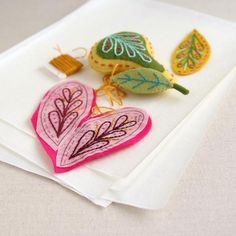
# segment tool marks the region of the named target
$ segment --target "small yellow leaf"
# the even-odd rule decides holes
[[[172,57],[172,67],[176,74],[183,75],[188,75],[196,72],[202,68],[205,65],[209,58],[211,52],[209,43],[207,41],[198,31],[194,29],[178,46],[175,50]]]

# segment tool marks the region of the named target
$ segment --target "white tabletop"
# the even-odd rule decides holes
[[[87,200],[49,180],[26,172],[0,162],[0,235],[86,235],[123,235],[149,235],[180,236],[236,235],[236,229],[235,225],[236,219],[236,157],[236,96],[234,92],[236,88],[236,83],[234,83],[216,116],[212,120],[206,135],[171,199],[165,209],[158,211],[147,211],[115,204],[105,209],[95,206]],[[82,0],[33,0],[14,0],[8,1],[0,0],[0,51],[5,50],[24,39],[63,17],[81,4]],[[186,7],[234,21],[236,21],[236,0],[223,1],[217,0],[168,0],[167,2]]]

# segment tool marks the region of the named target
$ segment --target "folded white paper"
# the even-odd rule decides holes
[[[178,132],[183,129],[194,109],[199,104],[236,64],[235,56],[236,30],[235,24],[213,17],[192,11],[149,0],[123,2],[125,8],[117,12],[123,1],[91,1],[67,17],[1,56],[0,61],[0,121],[0,143],[29,161],[41,168],[58,181],[74,189],[83,195],[92,199],[102,200],[115,201],[146,208],[158,208],[162,206],[176,183],[189,155],[189,150],[184,154],[180,144],[181,154],[176,157],[180,162],[168,161],[173,159],[171,145],[177,145],[172,140],[184,138],[181,136],[177,138]],[[148,36],[154,43],[160,61],[170,68],[170,55],[175,47],[187,33],[195,27],[204,34],[211,44],[213,53],[212,57],[206,68],[196,74],[181,79],[181,83],[190,89],[190,96],[184,96],[173,91],[160,96],[143,98],[131,95],[125,100],[125,105],[132,106],[138,106],[148,111],[153,119],[153,128],[151,132],[142,142],[128,149],[115,153],[110,157],[95,161],[88,165],[70,172],[58,175],[52,174],[52,166],[49,160],[36,140],[29,121],[30,116],[46,90],[56,83],[58,80],[44,70],[43,65],[55,55],[50,49],[57,43],[67,50],[81,45],[89,48],[98,39],[116,31],[128,30],[140,32]],[[71,77],[96,88],[101,84],[101,75],[86,67],[84,71]],[[157,191],[151,195],[161,197],[151,200],[147,197],[137,197],[135,202],[134,197],[144,184],[149,188],[153,185],[150,179],[155,170],[159,178]],[[162,168],[169,165],[176,167],[175,172],[166,173]],[[149,163],[150,158],[155,160],[156,165],[151,165],[154,170],[144,163]],[[194,146],[199,142],[199,138],[192,142]],[[104,104],[105,100],[101,99],[99,104]],[[205,126],[207,120],[201,119]],[[178,156],[185,156],[184,161]],[[164,154],[170,158],[163,158]]]
[[[229,74],[207,97],[184,121],[183,124],[176,129],[173,135],[164,146],[159,148],[152,153],[134,170],[126,177],[115,183],[102,197],[109,200],[147,209],[159,209],[164,207],[183,173],[195,150],[199,145],[210,122],[216,113],[231,85],[236,79],[236,67]]]
[[[22,169],[27,171],[50,179],[75,192],[87,198],[94,203],[100,206],[105,207],[109,206],[111,203],[111,201],[104,199],[99,198],[92,195],[87,195],[86,193],[82,192],[79,191],[80,187],[73,188],[70,184],[67,184],[59,179],[57,179],[54,175],[49,173],[38,166],[28,161],[24,158],[18,154],[11,151],[7,148],[3,146],[0,145],[0,161],[4,162]],[[96,174],[91,174],[96,178]],[[100,186],[96,186],[97,188]]]
[[[209,123],[217,109],[221,103],[230,86],[236,78],[236,67],[207,97],[185,120],[181,126],[175,130],[175,135],[167,144],[151,155],[137,168],[127,177],[117,181],[116,180],[112,186],[99,197],[94,199],[79,192],[78,193],[86,197],[98,205],[105,207],[109,205],[112,201],[147,209],[159,209],[164,207],[183,172],[188,162],[190,161],[195,149],[198,145]],[[70,185],[65,185],[59,180],[41,169],[26,161],[20,156],[12,153],[8,150],[0,146],[0,160],[19,167],[28,171],[53,179],[73,191],[77,192],[77,190],[70,187]]]

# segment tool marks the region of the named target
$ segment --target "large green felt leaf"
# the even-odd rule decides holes
[[[111,59],[109,60],[115,59],[131,61],[140,65],[144,67],[151,68],[155,69],[159,71],[164,71],[164,67],[156,61],[148,51],[146,46],[146,42],[143,36],[137,33],[133,32],[120,32],[108,36],[103,39],[98,43],[97,48],[97,54],[101,57],[107,59]]]
[[[115,82],[121,87],[133,93],[140,94],[151,94],[161,92],[167,89],[172,88],[173,88],[173,84],[167,79],[163,76],[163,74],[158,71],[151,69],[143,68],[139,68],[141,69],[135,69],[123,72],[116,75],[111,78],[114,82]]]

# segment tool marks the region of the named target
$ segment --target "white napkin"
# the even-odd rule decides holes
[[[197,108],[190,114],[179,128],[174,131],[174,137],[164,147],[160,148],[157,159],[157,153],[147,158],[145,162],[137,168],[126,178],[114,182],[112,186],[98,198],[92,198],[63,183],[46,172],[29,162],[24,160],[21,156],[12,153],[7,149],[0,146],[0,160],[26,170],[54,180],[68,188],[86,197],[96,204],[105,207],[109,205],[112,201],[147,209],[159,209],[164,207],[169,198],[170,195],[177,184],[183,172],[200,141],[209,123],[228,90],[231,84],[236,78],[236,67],[207,97]],[[146,170],[143,166],[147,166]]]
[[[47,172],[51,176],[61,183],[92,199],[96,202],[104,200],[116,201],[147,208],[158,208],[162,206],[182,170],[185,161],[179,162],[182,168],[176,168],[176,172],[168,173],[169,184],[166,181],[166,177],[160,178],[159,186],[167,186],[157,190],[162,193],[163,197],[147,201],[147,197],[132,199],[132,194],[127,191],[133,188],[137,182],[142,185],[148,179],[145,174],[151,175],[152,170],[144,165],[150,157],[155,154],[155,160],[159,160],[164,166],[170,162],[161,161],[164,148],[168,151],[173,138],[176,139],[177,131],[173,131],[175,127],[185,126],[185,118],[224,77],[236,63],[234,58],[235,50],[236,29],[235,24],[213,17],[152,1],[105,1],[91,1],[64,19],[16,47],[10,51],[2,55],[0,63],[0,102],[1,106],[0,115],[0,143],[17,153]],[[194,26],[208,38],[212,46],[213,55],[207,67],[198,73],[184,78],[180,82],[191,90],[191,94],[187,98],[173,91],[153,99],[147,98],[143,100],[136,96],[131,96],[125,101],[125,105],[143,107],[150,113],[154,121],[154,126],[152,131],[142,143],[131,148],[115,153],[112,158],[104,158],[65,174],[53,175],[51,163],[36,140],[29,123],[29,117],[45,91],[58,81],[45,72],[42,68],[46,61],[51,59],[52,53],[49,49],[57,43],[68,49],[74,48],[81,45],[90,47],[94,41],[107,34],[121,30],[130,30],[142,32],[150,37],[156,47],[160,61],[169,66],[169,58],[172,51],[179,42]],[[100,75],[87,68],[83,72],[73,77],[94,87],[100,86]],[[159,175],[163,176],[162,167],[159,162],[155,168]],[[122,11],[116,12],[123,2],[125,7]],[[138,172],[139,181],[134,181]],[[129,16],[133,11],[137,12],[130,18]],[[159,148],[162,147],[162,152],[156,153]],[[176,161],[170,163],[177,167]],[[113,191],[107,191],[112,186]],[[101,26],[96,28],[95,24]],[[142,146],[146,147],[144,152]],[[172,156],[171,153],[165,155]]]

